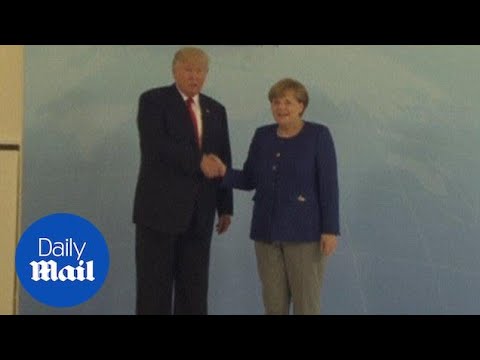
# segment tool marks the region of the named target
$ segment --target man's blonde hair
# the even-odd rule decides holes
[[[191,62],[205,66],[208,71],[209,63],[209,58],[206,52],[199,48],[193,47],[185,47],[180,49],[175,53],[172,64],[172,70],[178,62],[184,63],[187,62]]]

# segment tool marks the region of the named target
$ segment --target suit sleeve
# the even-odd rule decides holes
[[[319,151],[317,155],[317,172],[319,187],[322,227],[322,233],[336,234],[340,235],[339,216],[339,198],[338,179],[336,153],[334,143],[330,132],[327,127],[326,130],[321,132],[320,139],[320,143],[318,147]]]
[[[247,191],[252,190],[256,188],[256,184],[254,172],[254,163],[257,159],[258,137],[258,129],[255,133],[250,145],[247,158],[245,162],[242,170],[234,169],[227,167],[227,171],[224,178],[222,182],[222,186],[228,187],[232,187],[238,189]]]
[[[167,166],[179,173],[186,175],[190,175],[200,168],[200,153],[194,149],[192,143],[186,141],[182,142],[177,141],[168,136],[165,131],[164,121],[165,117],[162,104],[154,101],[151,95],[142,94],[139,100],[137,122],[140,138],[140,145],[142,154],[142,158],[146,165],[155,168],[162,166]]]
[[[224,162],[227,167],[231,167],[232,162],[230,141],[229,136],[228,123],[226,111],[223,106],[220,118],[222,123],[221,130],[221,134],[219,134],[221,143],[221,152],[220,157]],[[226,188],[221,186],[217,186],[217,211],[219,216],[227,214],[233,215],[233,190],[230,188]]]

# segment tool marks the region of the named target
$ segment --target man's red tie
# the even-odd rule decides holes
[[[199,147],[201,147],[200,139],[199,134],[198,121],[194,110],[192,106],[193,104],[194,106],[194,102],[193,98],[189,97],[186,101],[187,106],[193,125],[195,133],[196,141]]]

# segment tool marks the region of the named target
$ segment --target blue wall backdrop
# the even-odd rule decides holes
[[[296,77],[308,87],[312,101],[304,118],[329,125],[336,143],[340,178],[342,235],[337,253],[328,260],[323,295],[323,314],[480,314],[480,119],[480,46],[261,46],[202,46],[211,56],[211,68],[204,92],[222,101],[228,110],[234,166],[242,166],[255,128],[272,122],[267,95],[270,86],[282,77]],[[42,216],[57,212],[73,212],[95,223],[107,240],[111,257],[110,272],[104,286],[94,298],[77,307],[58,309],[40,304],[22,290],[20,300],[20,314],[133,314],[135,298],[134,267],[134,227],[131,221],[132,203],[139,162],[139,148],[135,121],[138,97],[145,89],[172,83],[171,60],[178,46],[26,46],[26,52],[23,229]],[[228,234],[212,238],[210,309],[211,314],[262,314],[262,303],[252,242],[248,238],[253,193],[235,191],[235,220]]]

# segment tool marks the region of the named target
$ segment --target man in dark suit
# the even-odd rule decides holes
[[[187,47],[181,49],[175,54],[172,67],[175,81],[174,85],[148,90],[140,96],[137,120],[140,140],[141,160],[134,202],[133,220],[136,226],[136,314],[207,314],[208,275],[210,247],[216,210],[218,214],[217,233],[222,234],[228,229],[233,211],[232,189],[222,189],[215,177],[220,174],[218,166],[208,154],[214,154],[227,164],[232,164],[226,111],[223,105],[211,98],[200,93],[208,72],[208,55],[199,48]]]

